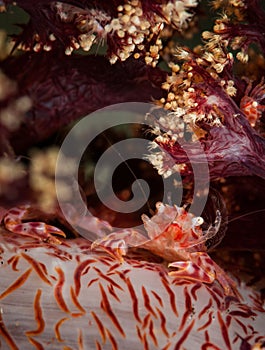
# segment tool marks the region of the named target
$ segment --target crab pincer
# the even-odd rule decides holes
[[[46,242],[53,244],[61,244],[61,241],[56,237],[54,235],[60,236],[64,238],[66,237],[65,233],[60,229],[54,226],[47,224],[43,222],[36,222],[32,221],[28,222],[23,222],[27,217],[28,212],[31,206],[26,205],[10,209],[5,215],[3,219],[4,224],[6,229],[14,233],[21,235],[30,237]]]

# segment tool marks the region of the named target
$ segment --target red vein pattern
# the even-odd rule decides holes
[[[40,302],[41,297],[42,293],[41,289],[38,289],[34,300],[34,305],[35,319],[38,325],[36,330],[31,331],[27,331],[26,334],[28,336],[34,336],[42,333],[45,327],[45,322],[43,317],[43,313]]]
[[[56,301],[58,305],[65,313],[69,313],[70,312],[68,308],[64,299],[62,289],[64,285],[65,281],[65,275],[63,270],[58,265],[57,267],[56,265],[55,270],[58,274],[58,281],[54,289],[54,296]]]
[[[63,342],[65,340],[63,339],[62,338],[60,332],[60,326],[66,321],[70,319],[67,317],[63,317],[65,318],[60,319],[56,324],[54,329],[56,338],[59,342]]]
[[[33,269],[29,268],[20,276],[8,287],[0,294],[0,300],[3,299],[10,294],[15,290],[19,288],[25,283],[29,276],[32,270]]]
[[[31,238],[19,237],[11,233],[1,232],[0,241],[0,258],[3,263],[0,266],[0,349],[23,350],[49,349],[56,350],[91,350],[169,350],[192,349],[200,350],[249,349],[256,343],[265,342],[265,311],[263,302],[257,293],[245,287],[238,286],[243,299],[238,301],[235,297],[227,297],[217,282],[210,285],[169,276],[166,267],[157,263],[145,262],[144,255],[138,259],[126,257],[123,263],[119,263],[114,258],[98,252],[89,252],[86,241],[82,239],[64,241],[59,247],[43,243],[37,243]]]

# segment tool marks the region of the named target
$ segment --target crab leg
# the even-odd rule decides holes
[[[98,248],[103,250],[112,256],[117,259],[122,263],[124,259],[122,258],[127,254],[128,246],[139,246],[145,242],[146,238],[142,236],[139,232],[133,229],[123,229],[109,234],[103,238],[98,239],[91,245],[91,249],[94,250]]]
[[[240,299],[241,297],[237,290],[235,282],[225,273],[225,271],[214,262],[207,253],[203,252],[195,252],[189,254],[190,261],[177,261],[169,264],[168,267],[174,267],[179,270],[174,271],[170,271],[169,274],[174,277],[179,277],[197,281],[209,284],[213,283],[215,279],[217,280],[224,290],[226,295],[233,295]]]

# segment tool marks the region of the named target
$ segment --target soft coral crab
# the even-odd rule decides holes
[[[209,227],[207,231],[203,231],[201,227],[204,221],[202,217],[196,217],[190,213],[183,207],[165,205],[160,202],[156,204],[156,213],[151,219],[146,215],[141,215],[148,238],[147,238],[138,230],[130,229],[114,232],[103,238],[96,240],[92,245],[92,249],[101,248],[118,258],[121,262],[129,247],[135,247],[145,249],[150,251],[154,254],[159,256],[169,263],[169,275],[178,278],[182,278],[210,284],[217,280],[224,289],[225,294],[239,296],[233,281],[210,257],[206,252],[208,248],[207,241],[211,240],[216,246],[215,237],[219,241],[224,232],[217,232],[221,229],[221,222],[222,218],[219,210],[216,211],[216,218],[214,224]],[[176,271],[170,268],[177,268]]]
[[[226,295],[240,296],[236,289],[234,281],[213,261],[207,253],[209,242],[211,247],[215,246],[225,234],[221,224],[222,218],[220,210],[216,210],[216,218],[214,223],[205,232],[201,226],[204,221],[202,217],[196,217],[187,211],[184,207],[172,206],[158,202],[156,205],[156,214],[150,218],[146,215],[142,215],[143,224],[148,236],[146,236],[138,229],[131,228],[118,230],[98,239],[92,243],[91,249],[101,248],[116,258],[122,263],[129,247],[145,249],[156,255],[161,257],[168,263],[169,275],[176,278],[181,278],[200,282],[210,284],[217,280],[223,288]],[[62,242],[53,235],[55,234],[65,237],[64,232],[57,228],[46,224],[42,222],[22,222],[31,206],[22,206],[17,208],[13,208],[4,215],[3,222],[6,228],[11,232],[36,238],[42,241],[54,244],[59,244]],[[86,218],[85,223],[87,230],[101,232],[103,221],[92,216]],[[97,224],[93,223],[96,219]]]

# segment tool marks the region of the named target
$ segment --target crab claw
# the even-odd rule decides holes
[[[25,236],[35,238],[42,241],[47,242],[54,244],[61,244],[61,241],[52,235],[55,234],[61,236],[65,238],[66,236],[64,232],[58,228],[54,226],[52,226],[42,222],[28,222],[26,223],[22,223],[14,224],[8,226],[7,228],[12,232]]]
[[[102,249],[115,258],[122,262],[124,261],[123,257],[127,254],[128,247],[136,247],[142,245],[146,242],[146,238],[138,231],[133,229],[122,229],[115,232],[113,232],[102,238],[97,239],[92,245],[91,248],[92,250],[98,248]]]
[[[169,274],[174,277],[179,277],[204,283],[210,284],[217,280],[223,289],[225,294],[234,296],[239,299],[242,299],[242,297],[238,291],[235,283],[225,272],[225,271],[214,262],[207,253],[203,252],[194,252],[189,254],[189,261],[177,261],[169,264],[168,267],[173,267],[179,269],[175,271],[170,271]]]
[[[54,226],[48,225],[45,224],[45,226],[47,234],[55,234],[63,237],[66,238],[66,234],[60,229]]]
[[[52,234],[55,234],[61,236],[64,238],[66,238],[66,234],[61,230],[58,228],[57,227],[45,224],[44,223],[44,228],[43,232],[38,233],[38,238],[48,242],[52,244],[61,244],[61,241]]]
[[[26,222],[28,223],[24,223],[20,224],[21,228],[17,227],[16,231],[21,231],[17,233],[19,233],[23,235],[35,238],[39,240],[53,244],[61,244],[61,241],[53,235],[55,234],[61,236],[65,238],[66,236],[64,232],[58,228],[54,226],[52,226],[42,222]]]

